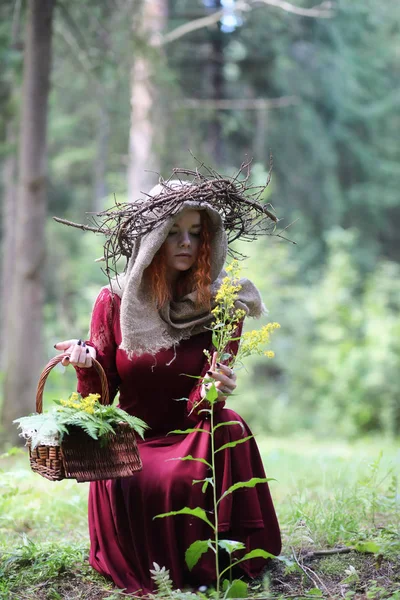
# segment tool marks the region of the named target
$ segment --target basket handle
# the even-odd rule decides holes
[[[50,372],[64,357],[69,356],[69,354],[63,353],[51,359],[45,367],[42,372],[39,379],[36,396],[36,413],[42,413],[43,408],[42,406],[44,386]],[[100,363],[96,359],[92,359],[92,363],[100,378],[102,391],[100,401],[104,405],[109,405],[109,393],[106,375]]]

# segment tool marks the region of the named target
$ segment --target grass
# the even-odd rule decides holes
[[[276,478],[271,487],[282,529],[284,543],[283,554],[292,561],[292,568],[275,563],[263,579],[252,585],[251,596],[255,598],[306,598],[325,597],[355,599],[400,599],[400,452],[397,445],[388,441],[365,440],[352,443],[307,439],[309,438],[268,439],[258,435],[257,439],[266,467],[268,476]],[[2,457],[0,464],[0,599],[23,600],[84,599],[113,600],[123,596],[88,566],[87,497],[88,485],[67,481],[52,483],[29,471],[27,456],[18,454]],[[319,555],[319,551],[347,547],[357,549],[347,554]]]

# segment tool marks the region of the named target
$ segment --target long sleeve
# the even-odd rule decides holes
[[[120,379],[116,367],[116,355],[117,345],[114,334],[115,328],[115,319],[120,317],[118,309],[120,300],[110,292],[107,288],[103,288],[100,292],[96,300],[92,313],[90,329],[90,339],[85,343],[95,348],[96,352],[96,358],[103,368],[106,374],[109,388],[110,402],[115,398],[120,383]],[[82,368],[76,368],[78,380],[78,392],[84,397],[91,393],[101,393],[101,389],[99,377],[93,367],[88,369]]]
[[[201,397],[201,388],[202,380],[210,369],[210,364],[208,360],[206,360],[201,373],[201,378],[198,383],[194,386],[191,392],[187,403],[188,417],[189,420],[196,423],[204,417],[206,413],[202,413],[201,410],[210,408],[209,402]],[[237,355],[240,343],[240,339],[237,339],[228,343],[225,352],[230,354],[233,357]],[[215,403],[213,409],[215,413],[221,411],[225,405],[225,401],[220,401]],[[236,338],[240,338],[243,326],[243,320],[238,325],[233,337]],[[211,356],[216,349],[212,345],[209,349]],[[232,362],[232,358],[224,362],[224,364]]]

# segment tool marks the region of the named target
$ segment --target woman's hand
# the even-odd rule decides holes
[[[217,357],[217,353],[214,351],[211,364],[210,369],[207,373],[207,377],[215,379],[215,386],[218,392],[218,401],[222,401],[226,399],[227,396],[233,393],[237,386],[236,381],[236,375],[232,369],[220,363],[216,362]],[[206,394],[206,384],[203,384],[201,390],[202,397],[204,398]]]
[[[60,342],[59,342],[54,345],[56,349],[68,354],[70,355],[62,359],[61,363],[65,366],[71,364],[76,367],[85,368],[90,368],[92,365],[92,359],[96,359],[96,350],[90,346],[86,346],[85,342],[79,339],[72,339]]]

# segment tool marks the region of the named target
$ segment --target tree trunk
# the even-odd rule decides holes
[[[155,106],[159,100],[156,96],[154,65],[160,51],[160,35],[165,28],[168,8],[168,0],[142,0],[141,10],[136,9],[136,13],[133,26],[137,49],[131,73],[131,116],[129,146],[128,181],[128,199],[133,202],[140,197],[142,192],[148,192],[151,187],[158,182],[160,168],[155,147],[157,128],[155,116],[156,110]]]
[[[10,322],[9,313],[11,307],[10,298],[10,291],[12,284],[14,275],[15,253],[15,233],[16,211],[16,189],[17,167],[17,157],[14,147],[16,142],[15,119],[11,119],[6,129],[6,146],[10,148],[9,154],[4,162],[3,169],[3,187],[4,193],[3,197],[2,218],[2,275],[1,298],[1,330],[3,333],[3,339],[8,340],[10,337],[8,330]],[[1,343],[1,354],[0,358],[1,370],[5,369],[6,363],[6,356],[7,346]]]
[[[93,212],[101,212],[104,208],[104,202],[108,192],[106,182],[107,159],[108,153],[109,131],[109,117],[107,109],[104,102],[100,100],[98,111],[98,119],[96,143],[96,156],[94,166],[94,189]]]
[[[207,66],[209,81],[210,94],[209,97],[213,100],[218,101],[224,98],[224,35],[222,31],[220,21],[215,26],[211,34],[211,56]],[[216,109],[211,116],[208,128],[207,150],[210,157],[210,163],[214,163],[221,166],[224,157],[223,155],[222,130],[220,116],[220,112]],[[214,5],[213,10],[220,10],[222,6],[221,0],[214,0]]]
[[[253,156],[256,162],[263,164],[266,167],[268,167],[269,158],[269,154],[267,148],[267,134],[268,114],[268,110],[265,108],[258,108],[255,112],[256,125],[255,128],[254,141]]]
[[[46,130],[50,81],[52,22],[55,0],[29,0],[24,58],[23,92],[19,155],[19,176],[17,196],[15,270],[14,284],[10,293],[10,337],[6,341],[8,347],[2,420],[9,439],[15,443],[19,438],[12,423],[13,418],[33,412],[37,381],[40,373],[42,358],[41,336],[42,330],[42,313],[44,292],[43,279],[45,253],[46,185]]]

